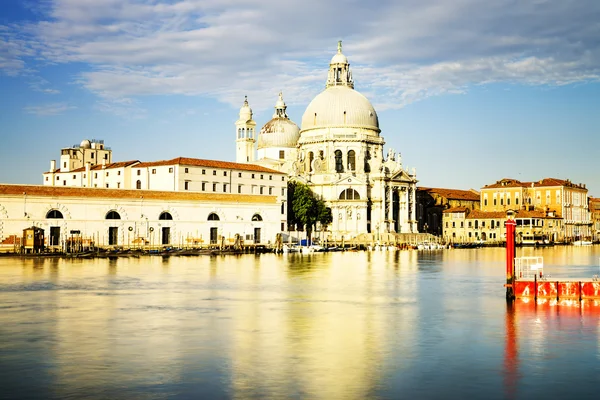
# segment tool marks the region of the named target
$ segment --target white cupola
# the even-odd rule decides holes
[[[247,95],[239,112],[239,118],[236,122],[236,162],[243,163],[253,162],[255,158],[254,155],[254,149],[255,139],[254,139],[256,123],[252,118],[253,114],[248,102]]]

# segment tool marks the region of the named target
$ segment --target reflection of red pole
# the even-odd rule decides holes
[[[508,219],[505,223],[506,231],[506,285],[507,289],[506,294],[507,300],[514,300],[514,269],[515,247],[515,235],[516,221],[512,219]]]
[[[518,347],[516,319],[516,312],[514,303],[507,304],[507,309],[505,321],[505,343],[504,366],[504,387],[506,391],[506,399],[512,399],[516,398],[516,391],[518,376],[518,368],[519,364],[518,355]]]

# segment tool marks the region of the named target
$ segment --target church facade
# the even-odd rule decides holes
[[[333,221],[329,229],[332,236],[354,237],[361,234],[382,233],[417,233],[416,208],[416,172],[403,168],[400,154],[391,149],[386,152],[376,111],[367,98],[354,89],[354,82],[348,59],[342,52],[341,41],[337,52],[331,60],[325,89],[313,99],[304,112],[300,128],[287,116],[285,103],[280,92],[273,117],[258,133],[258,150],[256,159],[254,153],[256,123],[252,118],[252,112],[246,99],[236,123],[237,135],[237,163],[248,162],[285,172],[290,179],[309,185],[313,191],[323,199],[332,210]]]

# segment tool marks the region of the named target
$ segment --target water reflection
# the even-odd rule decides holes
[[[560,395],[563,385],[578,384],[578,398],[586,398],[600,371],[597,361],[600,356],[598,305],[521,301],[507,308],[503,294],[504,249],[457,250],[434,252],[350,252],[312,255],[166,258],[156,257],[81,260],[0,258],[0,357],[6,389],[28,398],[107,397],[204,398],[447,398],[449,393],[460,398],[532,398],[535,394]],[[595,247],[578,255],[564,249],[585,268],[591,268],[598,255]],[[544,249],[544,258],[556,268],[565,255]]]

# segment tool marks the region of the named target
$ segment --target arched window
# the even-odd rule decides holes
[[[141,180],[137,180],[136,185],[136,189],[141,189]]]
[[[341,200],[357,200],[361,199],[359,194],[356,190],[349,188],[341,192],[339,198]]]
[[[210,213],[208,217],[208,221],[218,221],[220,220],[219,216],[215,213]]]
[[[350,150],[348,153],[348,161],[347,159],[348,164],[348,168],[350,171],[354,171],[355,169],[355,152],[354,150]]]
[[[314,154],[312,151],[308,153],[308,163],[309,167],[308,168],[309,172],[313,172],[313,166]]]
[[[53,219],[63,219],[63,215],[60,211],[56,210],[51,210],[46,214],[46,218]]]
[[[162,212],[159,217],[159,220],[173,220],[173,219],[172,215],[168,212]]]
[[[106,215],[105,219],[121,219],[120,214],[118,212],[114,211],[109,211]]]
[[[336,150],[334,154],[335,158],[335,168],[336,172],[340,173],[343,172],[343,166],[342,153],[340,150]]]
[[[261,216],[258,214],[254,214],[252,217],[252,221],[261,221],[263,220]]]

